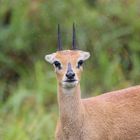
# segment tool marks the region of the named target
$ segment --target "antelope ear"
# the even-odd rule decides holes
[[[52,64],[54,62],[55,54],[56,53],[51,53],[53,54],[46,55],[45,58],[46,61]]]
[[[88,52],[82,51],[81,54],[81,58],[84,62],[86,60],[90,57],[90,53]]]

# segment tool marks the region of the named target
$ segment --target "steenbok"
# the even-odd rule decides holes
[[[54,53],[45,56],[46,61],[54,65],[54,68],[56,73],[58,85],[58,94],[59,114],[59,118],[56,130],[56,140],[140,140],[140,86],[136,86],[124,89],[111,92],[98,96],[86,99],[81,99],[80,81],[81,77],[81,73],[83,69],[81,64],[90,57],[90,53],[85,51],[77,50],[76,46],[75,35],[75,28],[73,24],[73,41],[71,50],[62,50],[61,40],[61,36],[59,26],[58,27],[58,51]]]

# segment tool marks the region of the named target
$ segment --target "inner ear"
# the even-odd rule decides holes
[[[50,63],[53,64],[53,63],[55,59],[55,53],[53,53],[45,56],[45,60]]]
[[[80,55],[81,55],[80,58],[80,59],[84,61],[88,59],[90,57],[90,53],[88,52],[86,52],[82,51]]]

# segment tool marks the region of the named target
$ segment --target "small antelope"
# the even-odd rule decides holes
[[[76,49],[76,42],[75,27],[73,24],[73,35],[72,50],[62,50],[60,28],[58,24],[58,51],[54,53],[45,56],[45,60],[54,65],[58,83],[58,94],[59,114],[59,118],[56,130],[56,140],[140,140],[140,86],[136,86],[120,90],[107,93],[94,97],[85,99],[81,99],[80,81],[81,77],[81,73],[83,69],[82,66],[83,62],[89,58],[90,56],[89,52],[82,51]]]

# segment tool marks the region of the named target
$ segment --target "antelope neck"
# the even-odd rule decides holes
[[[63,124],[63,120],[73,120],[75,122],[78,118],[79,117],[78,113],[80,114],[82,108],[81,105],[81,96],[80,85],[78,84],[77,86],[72,89],[64,89],[63,87],[59,86],[58,87],[58,99],[59,107],[60,119],[62,122]]]
[[[79,83],[76,87],[72,88],[64,88],[60,85],[58,85],[58,103],[63,102],[65,103],[65,100],[63,99],[70,100],[71,103],[71,99],[79,101],[81,101],[81,92]]]

